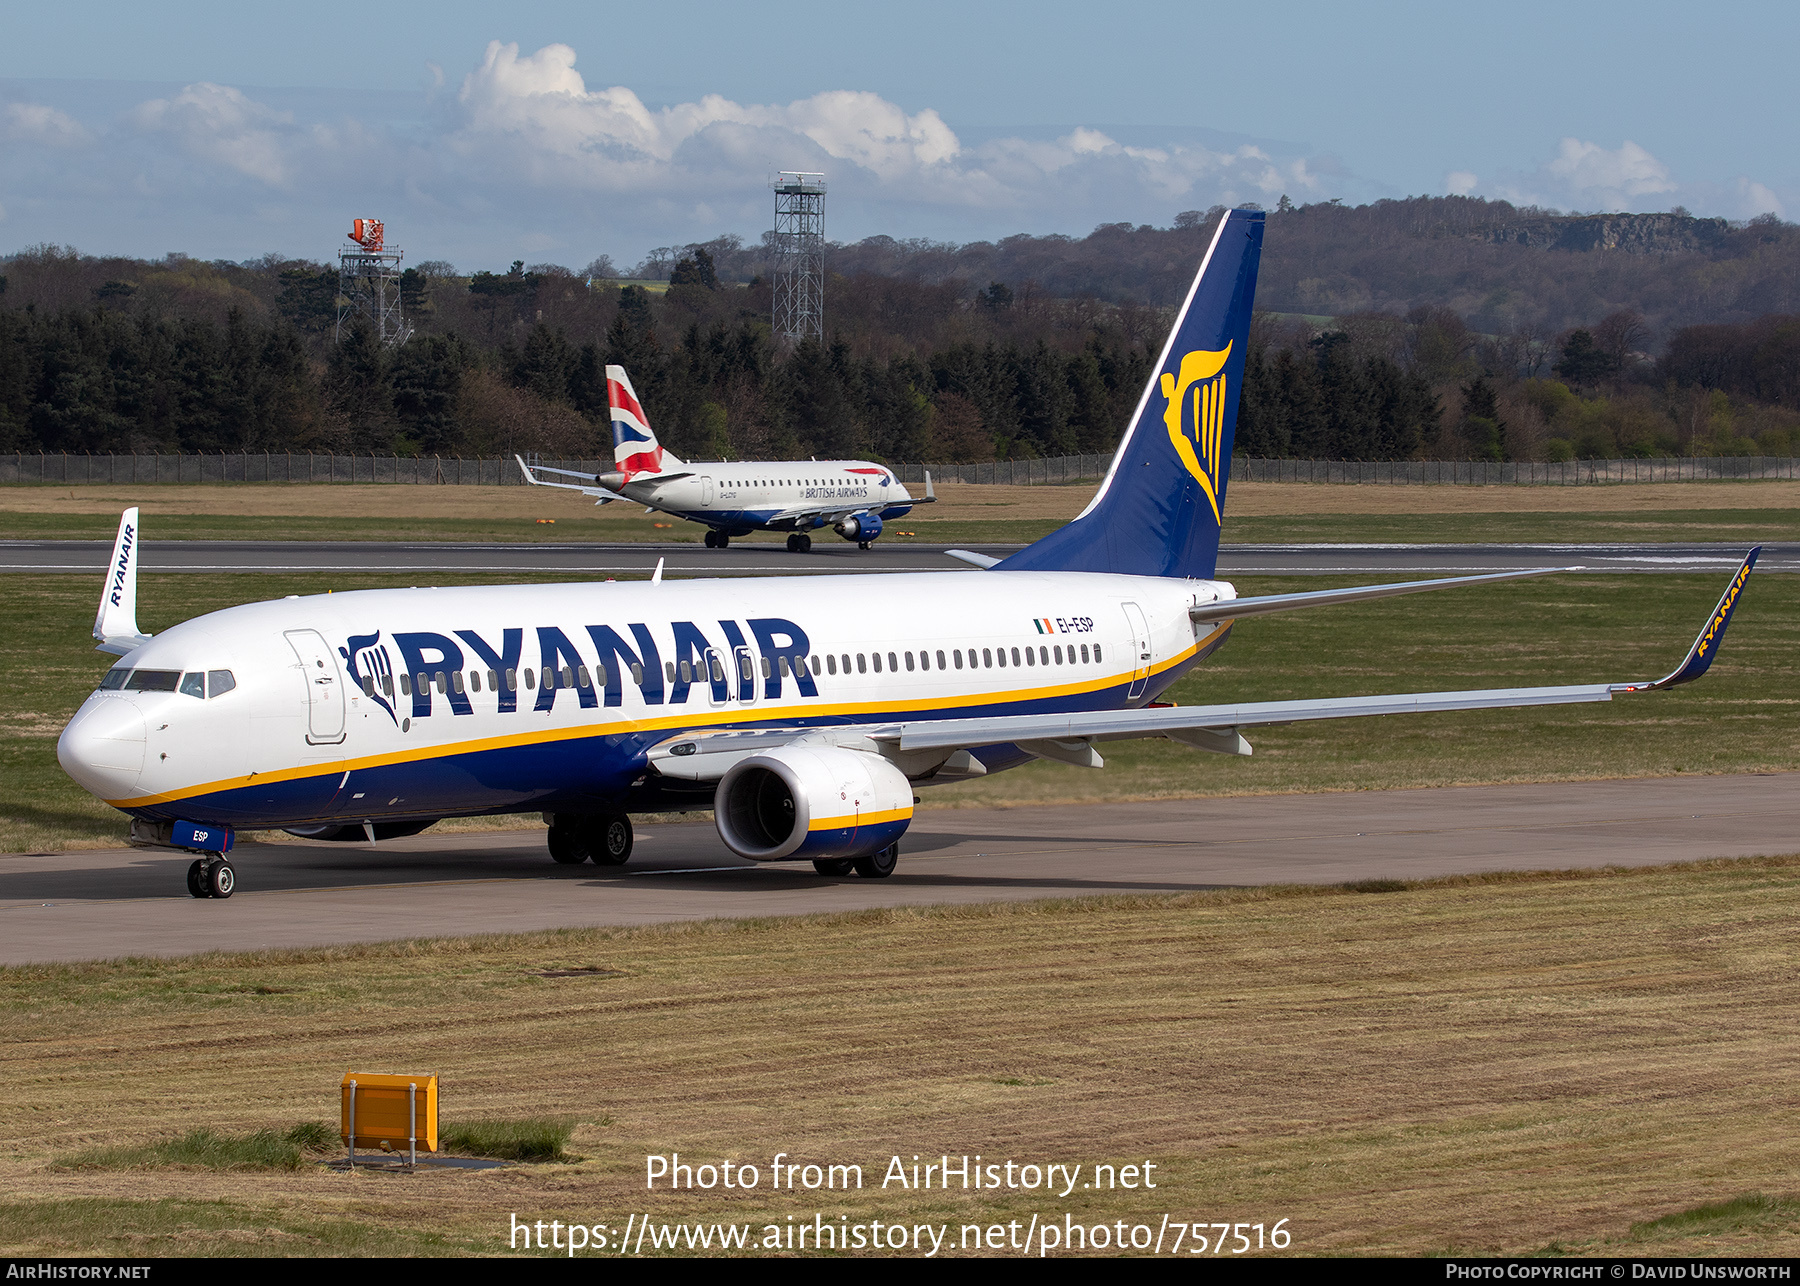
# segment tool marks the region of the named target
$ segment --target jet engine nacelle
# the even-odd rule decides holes
[[[882,519],[874,514],[865,513],[848,518],[836,525],[836,531],[847,540],[861,541],[871,541],[879,536],[883,528]]]
[[[727,847],[739,856],[758,861],[853,859],[875,854],[895,843],[908,827],[913,813],[913,788],[901,771],[876,754],[830,747],[786,746],[748,757],[732,767],[720,781],[714,803],[717,830]]]

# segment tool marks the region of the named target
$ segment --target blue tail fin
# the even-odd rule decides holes
[[[1097,496],[1073,522],[999,563],[994,570],[1054,570],[1206,578],[1214,575],[1264,227],[1263,212],[1234,210],[1225,214]]]

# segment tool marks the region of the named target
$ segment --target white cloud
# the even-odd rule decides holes
[[[1220,153],[1197,147],[1143,148],[1121,145],[1103,132],[1083,126],[1052,142],[1006,138],[968,149],[933,109],[911,113],[873,93],[843,90],[822,93],[787,104],[746,105],[715,95],[653,111],[628,87],[589,89],[568,46],[550,45],[528,56],[496,40],[462,83],[451,146],[460,157],[549,189],[577,188],[700,201],[724,188],[757,190],[768,173],[784,168],[826,168],[832,187],[912,202],[1003,210],[1066,204],[1070,187],[1121,185],[1120,194],[1152,195],[1165,202],[1315,193],[1319,182],[1301,157],[1277,162],[1255,146]]]
[[[1634,142],[1627,140],[1616,150],[1609,151],[1595,144],[1570,137],[1562,139],[1557,157],[1545,167],[1545,172],[1568,190],[1588,195],[1588,204],[1610,208],[1625,209],[1642,203],[1642,198],[1673,192],[1677,186],[1671,179],[1666,165]]]
[[[1057,137],[999,137],[967,142],[931,107],[906,107],[872,92],[841,88],[784,103],[741,103],[717,94],[653,107],[627,86],[588,82],[571,47],[555,43],[531,52],[495,40],[461,77],[431,73],[448,92],[426,91],[420,116],[403,125],[322,91],[311,104],[289,94],[277,106],[241,89],[202,81],[140,103],[105,124],[47,109],[0,109],[0,136],[90,143],[104,152],[99,164],[71,167],[52,149],[21,149],[9,181],[48,182],[56,191],[33,210],[80,214],[57,232],[111,245],[159,227],[153,247],[205,220],[212,253],[258,253],[285,242],[297,253],[327,254],[352,215],[380,216],[415,254],[503,264],[518,255],[635,258],[646,247],[733,231],[754,236],[769,218],[768,177],[783,169],[824,170],[832,191],[830,236],[851,239],[877,232],[970,240],[1021,231],[1082,233],[1099,222],[1169,222],[1179,210],[1250,201],[1272,207],[1283,193],[1300,202],[1381,194],[1328,157],[1308,157],[1291,145],[1244,143],[1115,134],[1082,124]],[[1605,167],[1581,156],[1564,185]]]
[[[13,103],[0,110],[0,135],[12,141],[36,143],[52,147],[85,146],[93,140],[90,132],[67,114],[45,105],[28,103]]]
[[[1736,182],[1735,187],[1740,209],[1749,217],[1766,213],[1773,213],[1779,216],[1785,216],[1786,211],[1783,203],[1774,192],[1763,184],[1741,176]]]
[[[1782,202],[1769,187],[1743,176],[1730,185],[1682,181],[1655,155],[1629,139],[1613,150],[1573,137],[1563,138],[1554,157],[1530,173],[1506,175],[1481,183],[1471,171],[1456,171],[1446,177],[1446,191],[1504,199],[1520,205],[1532,205],[1575,211],[1657,212],[1680,206],[1713,215],[1745,219],[1765,212],[1786,213]]]
[[[148,100],[131,112],[130,123],[143,133],[171,135],[190,155],[217,162],[271,186],[287,186],[293,174],[291,151],[296,135],[292,113],[276,111],[249,98],[235,88],[204,82],[188,85],[173,98]]]
[[[517,45],[491,42],[481,63],[466,76],[457,97],[461,117],[449,142],[461,156],[501,165],[545,183],[617,191],[688,187],[686,180],[722,166],[760,173],[784,167],[784,152],[797,151],[859,166],[884,182],[912,178],[957,156],[960,142],[934,110],[911,114],[870,92],[832,91],[780,106],[741,105],[716,94],[658,110],[649,109],[631,89],[618,86],[591,91],[575,67],[575,50],[554,44],[521,58]]]

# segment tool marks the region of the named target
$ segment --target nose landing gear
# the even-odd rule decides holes
[[[235,870],[225,858],[197,859],[188,868],[186,880],[188,890],[191,896],[197,898],[230,898],[235,889]]]

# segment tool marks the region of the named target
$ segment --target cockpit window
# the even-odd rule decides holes
[[[124,685],[126,690],[149,692],[173,692],[177,690],[181,675],[179,671],[167,671],[139,669],[133,671]]]
[[[151,670],[132,670],[125,667],[116,667],[105,673],[99,686],[100,691],[124,690],[148,692],[177,692],[197,698],[216,697],[233,690],[237,684],[231,671],[188,672]]]

